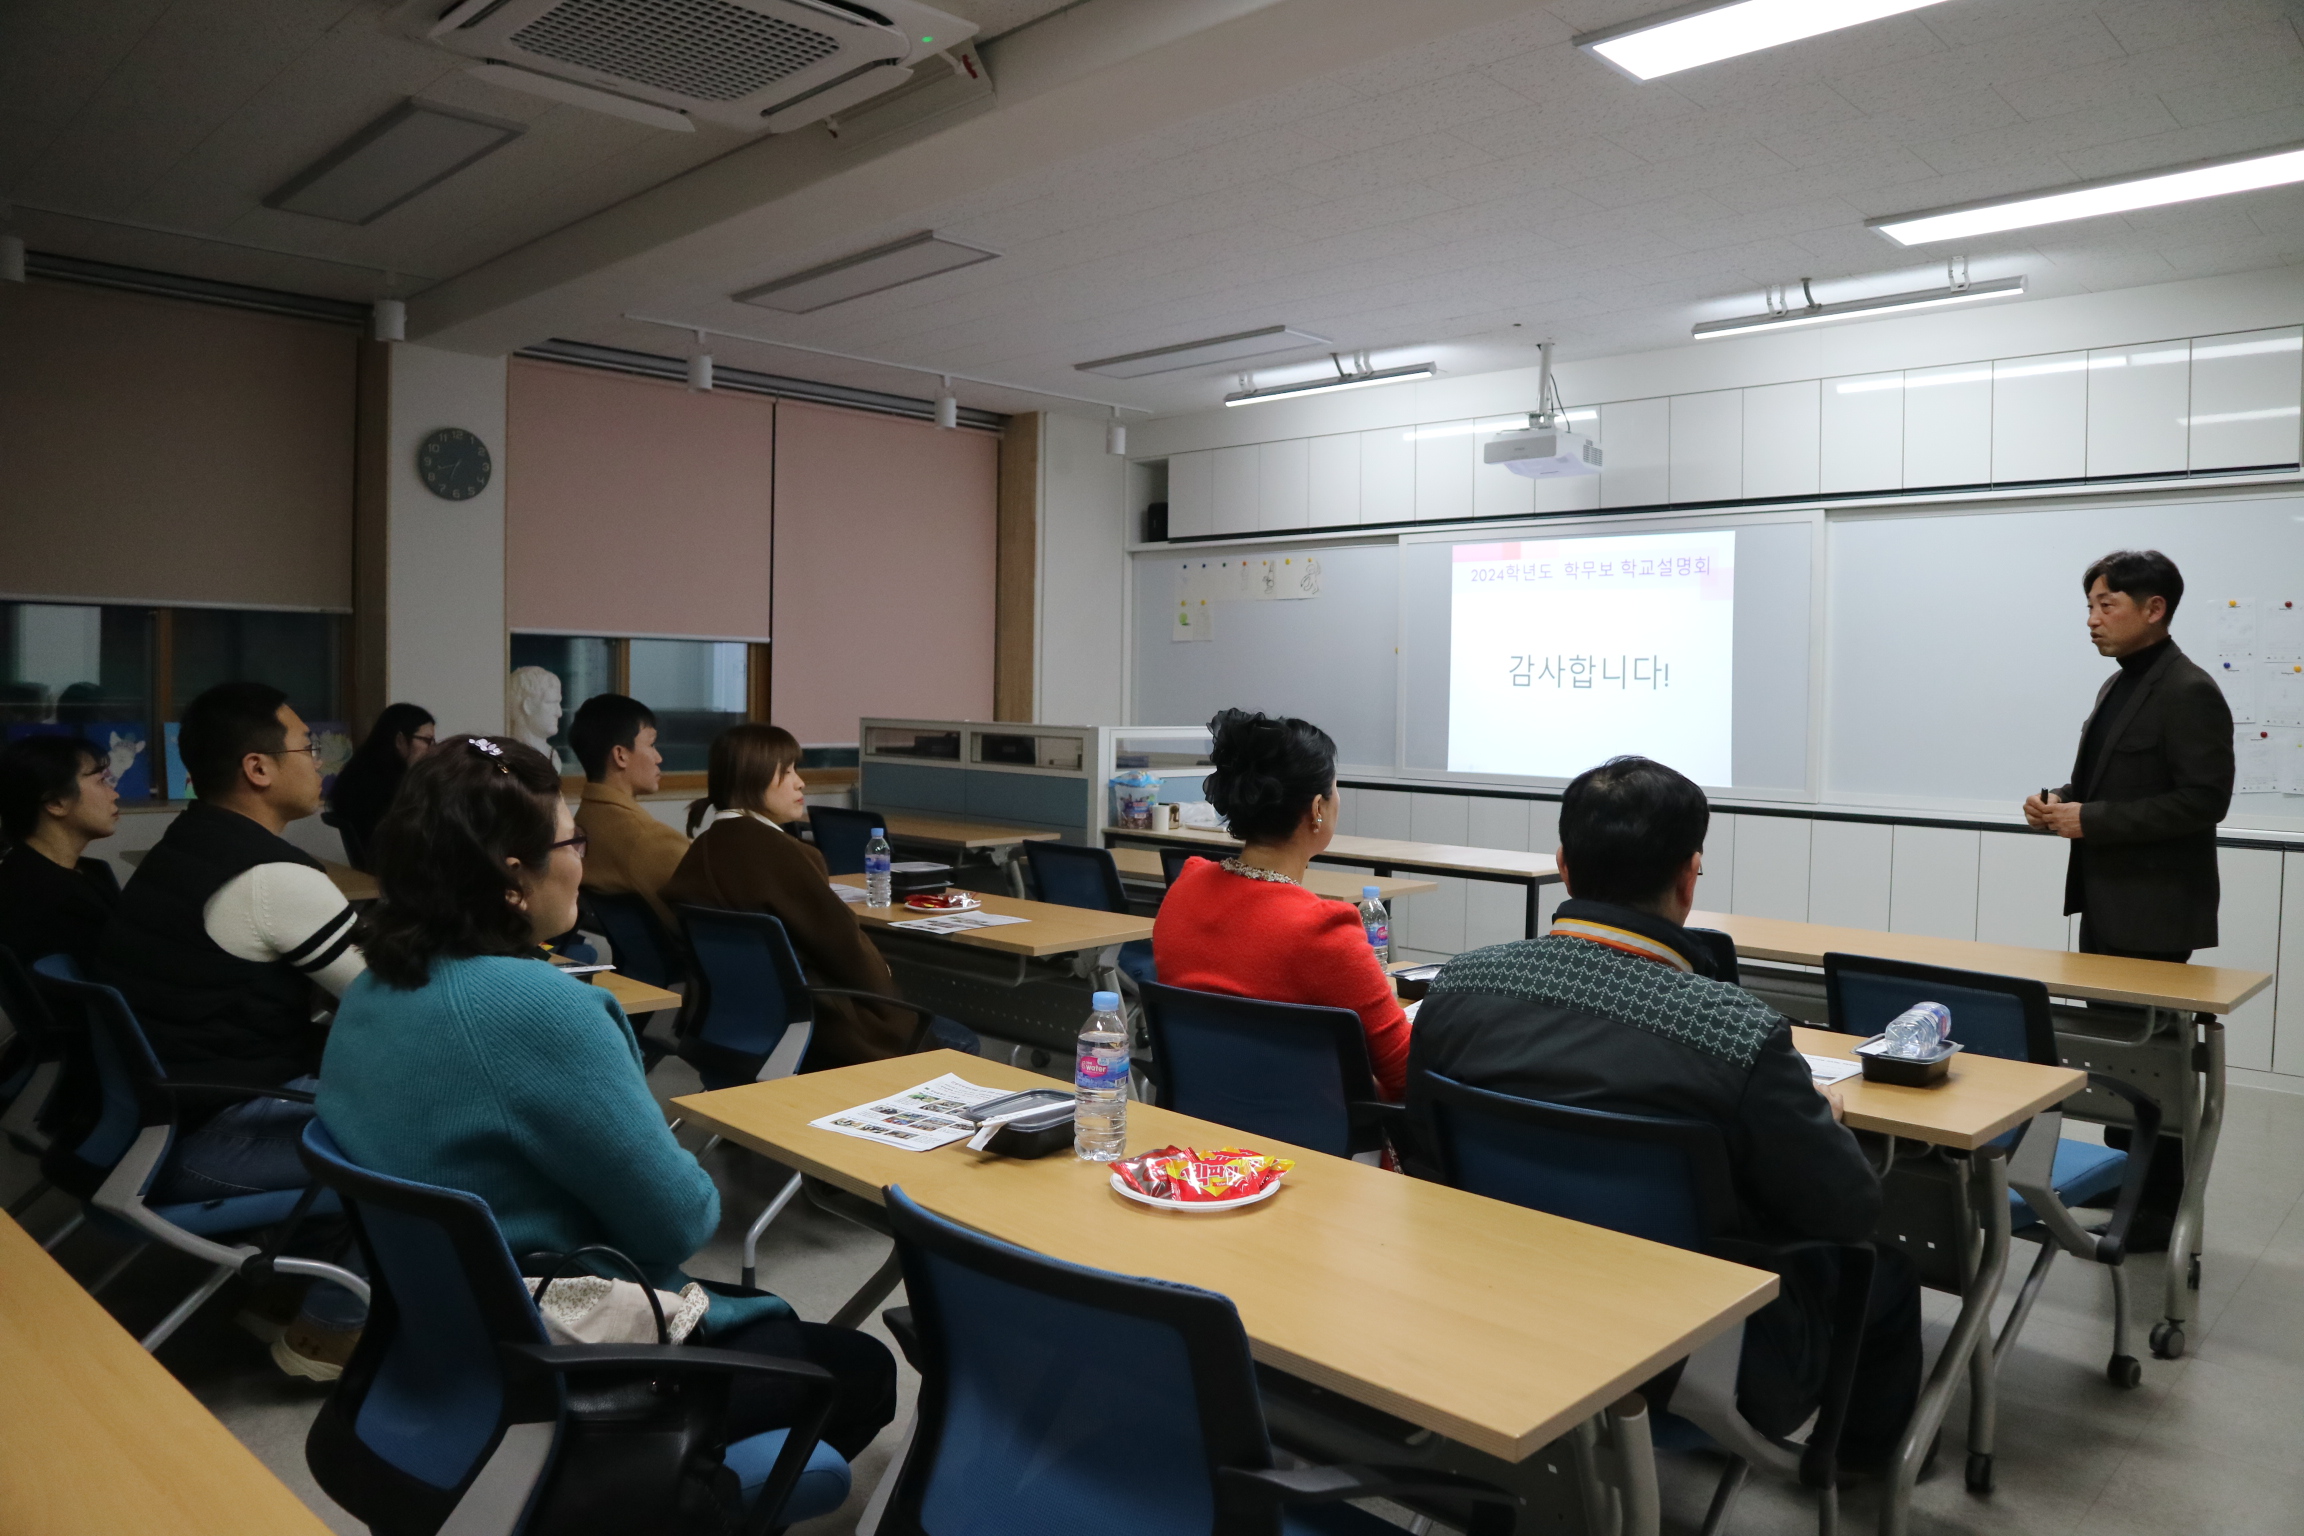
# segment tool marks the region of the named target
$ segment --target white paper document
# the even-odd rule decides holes
[[[809,1122],[813,1127],[910,1151],[926,1151],[965,1139],[978,1128],[958,1116],[964,1110],[1012,1094],[1014,1089],[976,1086],[949,1074],[880,1100]]]
[[[2278,767],[2269,730],[2251,725],[2235,727],[2235,772],[2234,793],[2273,793],[2279,790]]]
[[[2304,599],[2286,598],[2267,601],[2262,610],[2258,641],[2258,654],[2272,661],[2304,662],[2304,605]]]
[[[2304,727],[2304,663],[2272,663],[2262,676],[2258,718],[2264,723],[2277,727]]]
[[[945,934],[1029,922],[1026,917],[979,912],[935,916],[892,923],[888,927],[932,934]]]
[[[1824,1084],[1831,1084],[1860,1075],[1862,1068],[1859,1062],[1839,1058],[1801,1053],[1813,1079]]]
[[[2266,678],[2265,670],[2251,660],[2226,657],[2217,662],[2212,674],[2223,694],[2235,724],[2253,722],[2259,719],[2259,684]]]
[[[2276,760],[2280,792],[2289,795],[2304,795],[2304,731],[2274,732],[2274,756]]]
[[[830,888],[845,903],[862,905],[866,903],[868,892],[860,886],[847,886],[834,883]]]
[[[2219,657],[2238,659],[2253,658],[2258,655],[2258,621],[2260,610],[2257,600],[2250,598],[2226,598],[2213,611],[2215,622],[2215,650]]]

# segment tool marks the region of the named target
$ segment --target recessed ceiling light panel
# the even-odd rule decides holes
[[[523,134],[524,125],[411,100],[391,110],[304,170],[263,201],[267,207],[363,226]]]
[[[1869,220],[1866,225],[1907,246],[1983,235],[2304,182],[2304,144],[2247,153],[2142,174],[2102,179],[2066,187]]]
[[[941,238],[927,231],[734,294],[735,300],[788,313],[806,313],[996,258],[997,253]]]
[[[1944,0],[1702,0],[1693,4],[1575,38],[1575,44],[1635,79],[1643,81],[1936,4]]]
[[[1329,345],[1328,340],[1280,324],[1253,330],[1075,364],[1075,369],[1117,378],[1132,378]]]

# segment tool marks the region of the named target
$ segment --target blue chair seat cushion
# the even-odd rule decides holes
[[[303,1193],[301,1188],[260,1192],[203,1201],[175,1203],[150,1207],[156,1216],[190,1233],[203,1237],[254,1230],[287,1219]],[[310,1207],[310,1216],[333,1216],[341,1214],[341,1206],[335,1191],[323,1189]]]
[[[2127,1152],[2087,1142],[2065,1139],[2059,1141],[2053,1164],[2051,1186],[2058,1197],[2068,1207],[2098,1199],[2118,1189],[2124,1179],[2128,1156]],[[2019,1193],[2010,1191],[2012,1228],[2020,1229],[2036,1223],[2039,1219]]]
[[[1122,945],[1117,959],[1119,968],[1137,982],[1157,982],[1153,947],[1150,941],[1132,941]]]
[[[851,1470],[843,1458],[830,1447],[819,1442],[814,1448],[791,1496],[775,1524],[787,1524],[834,1512],[846,1501],[851,1487]],[[788,1431],[774,1430],[732,1443],[725,1452],[725,1463],[738,1476],[747,1505],[756,1498],[785,1445]]]

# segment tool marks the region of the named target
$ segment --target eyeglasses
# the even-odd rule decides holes
[[[582,829],[578,829],[570,838],[550,844],[547,852],[563,848],[570,848],[580,860],[585,856],[588,845],[588,836]]]
[[[302,747],[284,747],[276,751],[263,754],[278,757],[289,755],[310,755],[316,764],[321,760],[323,745],[315,740]]]

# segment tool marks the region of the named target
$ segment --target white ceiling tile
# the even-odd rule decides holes
[[[2161,49],[2182,47],[2196,39],[2226,30],[2246,28],[2263,22],[2294,21],[2299,8],[2282,0],[2192,0],[2173,6],[2153,0],[2102,5],[2099,12],[2102,23],[2129,52],[2140,55]]]
[[[2212,82],[2162,93],[2160,99],[2180,125],[2195,126],[2304,104],[2304,71],[2291,62],[2267,69],[2229,72]]]
[[[1432,133],[1324,162],[1290,174],[1288,180],[1294,185],[1323,196],[1346,196],[1369,189],[1425,179],[1489,161],[1490,154],[1450,134]]]
[[[1940,172],[1949,175],[2016,161],[2024,161],[2164,133],[2179,126],[2156,97],[2136,96],[2050,117],[1938,141],[1914,144],[1911,152]]]
[[[2304,61],[2304,44],[2290,25],[2283,21],[2224,31],[2075,69],[1999,83],[2000,93],[2024,116],[2036,118],[2085,110],[2122,95],[2150,95],[2215,86],[2236,75],[2279,64],[2294,70]]]

